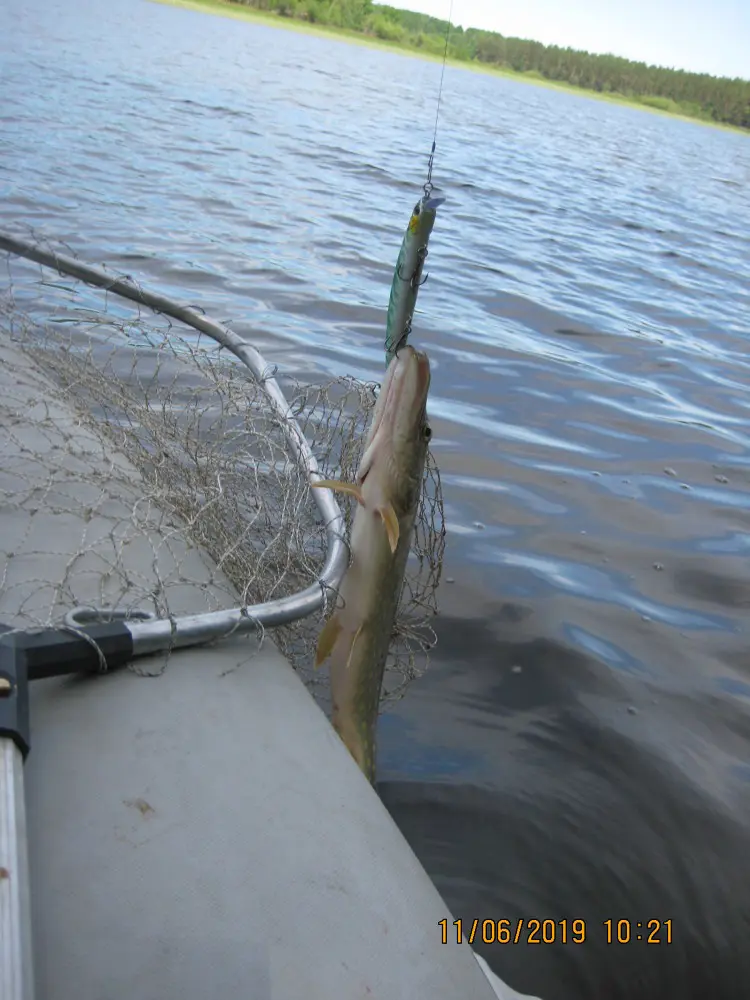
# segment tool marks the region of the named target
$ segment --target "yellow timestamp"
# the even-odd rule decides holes
[[[607,944],[627,944],[633,942],[640,942],[648,944],[673,944],[673,921],[669,919],[650,919],[642,921],[636,921],[622,918],[617,920],[609,919],[603,922]]]
[[[465,941],[471,944],[524,944],[528,945],[551,944],[583,944],[588,940],[602,940],[602,929],[605,943],[609,945],[637,942],[648,944],[673,944],[673,921],[669,919],[648,919],[641,921],[622,918],[587,924],[583,919],[520,918],[457,920],[450,922],[445,918],[438,922],[443,945],[454,940],[459,944]]]
[[[583,944],[586,939],[586,925],[585,920],[521,918],[513,919],[475,919],[467,921],[460,919],[454,920],[451,925],[446,918],[438,922],[441,932],[441,940],[444,945],[453,940],[460,944],[465,940],[470,944],[478,943],[491,944],[525,944],[530,945],[541,944],[566,943]]]

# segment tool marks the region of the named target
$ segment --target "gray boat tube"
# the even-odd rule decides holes
[[[37,996],[46,1000],[158,998],[162,1000],[202,1000],[215,994],[225,1000],[415,1000],[486,1000],[517,995],[491,986],[467,943],[456,944],[453,917],[398,828],[291,667],[267,641],[259,651],[238,636],[214,648],[184,650],[159,679],[145,680],[128,671],[77,680],[51,679],[32,686],[33,749],[25,766]],[[448,943],[443,945],[440,921],[447,921]]]

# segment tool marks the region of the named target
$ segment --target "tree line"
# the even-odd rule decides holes
[[[601,55],[502,35],[495,32],[451,26],[447,54],[454,60],[480,63],[600,93],[620,96],[662,110],[731,125],[750,130],[750,82],[739,78],[732,79],[654,66],[611,55]],[[449,26],[447,21],[385,5],[374,5],[372,0],[229,0],[257,9],[371,36],[405,48],[442,56]]]

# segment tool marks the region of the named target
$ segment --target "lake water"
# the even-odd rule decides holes
[[[445,495],[448,535],[438,643],[430,671],[381,722],[380,793],[457,916],[586,920],[586,944],[477,945],[492,966],[516,988],[552,1000],[745,997],[750,979],[750,285],[750,137],[569,94],[449,67],[446,72],[434,180],[448,197],[436,224],[412,342],[428,348],[433,371],[430,411]],[[0,226],[30,225],[94,263],[106,261],[231,323],[285,371],[307,381],[341,373],[379,381],[388,290],[402,231],[423,182],[441,67],[411,57],[135,0],[26,0],[0,5]],[[673,944],[607,944],[603,920],[673,921]]]

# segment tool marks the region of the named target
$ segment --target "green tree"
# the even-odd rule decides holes
[[[619,93],[652,106],[750,129],[750,80],[720,78],[632,61],[611,54],[601,55],[505,36],[500,33],[451,27],[448,52],[451,58],[469,62],[475,61],[600,92]],[[372,0],[227,0],[314,22],[366,33],[395,44],[439,55],[443,53],[449,25],[445,20],[387,5],[374,5]]]

